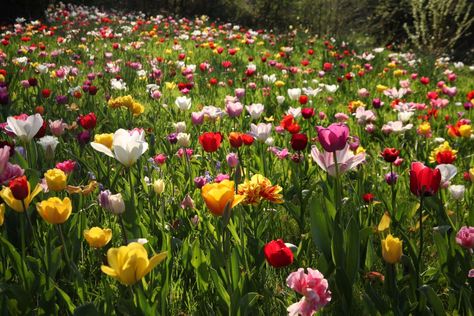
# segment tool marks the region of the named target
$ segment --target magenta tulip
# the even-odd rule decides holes
[[[329,152],[333,152],[344,149],[348,139],[349,135],[349,127],[342,123],[334,123],[328,126],[330,127],[325,128],[321,126],[317,126],[316,128],[318,135],[318,139],[325,151]]]

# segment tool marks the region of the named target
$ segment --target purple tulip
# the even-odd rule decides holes
[[[318,135],[318,139],[325,151],[329,152],[333,152],[344,149],[348,139],[349,135],[349,127],[342,123],[332,123],[329,127],[325,128],[321,126],[317,126],[316,128]]]

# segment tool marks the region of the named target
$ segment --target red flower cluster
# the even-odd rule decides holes
[[[299,132],[300,131],[300,127],[296,122],[293,116],[294,115],[288,114],[281,120],[280,125],[282,127],[286,130],[292,134],[295,134]]]

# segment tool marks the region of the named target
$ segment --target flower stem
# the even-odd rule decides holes
[[[422,215],[423,211],[423,204],[424,200],[423,195],[420,197],[419,218],[420,238],[419,247],[418,258],[417,267],[418,271],[417,284],[417,289],[418,303],[420,300],[420,295],[419,288],[421,284],[421,280],[422,260],[422,253],[424,244],[423,233],[423,219]]]
[[[340,210],[340,202],[339,181],[339,168],[337,160],[337,155],[335,150],[333,153],[334,164],[335,166],[335,174],[336,172],[335,180],[334,193],[336,208],[336,212],[337,214]]]
[[[118,215],[121,228],[125,245],[128,245],[128,240],[126,231],[123,221],[123,217],[120,215]]]

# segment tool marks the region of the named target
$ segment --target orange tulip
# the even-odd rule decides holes
[[[209,183],[203,186],[201,193],[204,200],[207,206],[212,213],[217,216],[222,216],[228,202],[231,208],[232,208],[241,202],[245,197],[241,195],[235,194],[234,189],[234,181],[224,180],[218,183]]]

